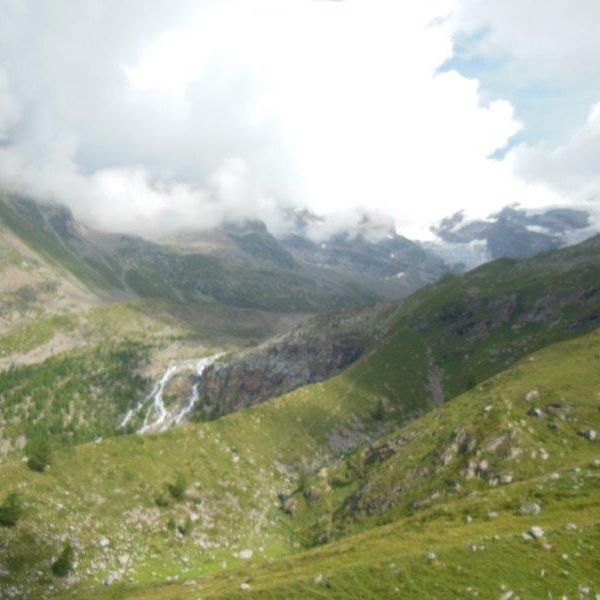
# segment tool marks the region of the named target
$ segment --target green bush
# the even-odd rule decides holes
[[[377,403],[372,413],[372,417],[375,421],[382,422],[386,420],[387,415],[387,411],[386,404],[384,400],[380,398]]]
[[[0,525],[7,527],[12,527],[16,525],[22,514],[22,508],[20,498],[16,492],[11,492],[6,498],[4,502],[0,507]]]
[[[49,440],[45,437],[36,437],[27,444],[25,451],[28,458],[27,465],[31,470],[43,473],[52,461],[52,452]]]
[[[181,473],[179,473],[174,483],[168,485],[169,492],[174,499],[180,501],[184,499],[187,489],[188,485],[186,477]]]
[[[155,504],[160,508],[167,508],[170,504],[169,498],[164,494],[161,494],[155,497]]]
[[[67,542],[57,560],[52,564],[51,569],[53,574],[58,577],[65,577],[73,568],[74,554],[74,550],[70,542]]]
[[[190,517],[188,517],[184,523],[180,524],[177,525],[177,530],[183,535],[188,535],[192,532],[194,525],[194,524]]]

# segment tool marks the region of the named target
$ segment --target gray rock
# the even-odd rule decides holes
[[[520,506],[520,514],[526,516],[534,516],[538,515],[541,511],[540,505],[535,502],[526,503]]]
[[[597,433],[595,430],[591,429],[587,429],[580,432],[580,435],[586,439],[590,441],[594,441],[597,437]]]
[[[535,539],[540,539],[544,538],[545,534],[544,530],[540,527],[538,526],[534,526],[529,529],[529,534]]]
[[[591,588],[588,586],[579,584],[578,589],[579,594],[584,595],[589,595],[591,592]]]
[[[110,572],[106,577],[103,582],[104,586],[109,586],[115,583],[120,580],[121,576],[119,573],[115,572]]]
[[[287,497],[282,503],[282,508],[285,513],[291,516],[293,516],[297,509],[297,503],[295,499],[290,497]]]
[[[130,560],[131,560],[130,555],[125,553],[126,554],[123,554],[119,555],[118,560],[119,564],[123,567],[125,567],[129,564]]]

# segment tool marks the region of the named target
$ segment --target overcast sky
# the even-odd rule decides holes
[[[0,187],[69,204],[81,218],[102,228],[150,233],[180,226],[211,227],[227,219],[264,218],[275,231],[281,228],[281,207],[300,207],[335,215],[333,222],[342,224],[363,209],[393,216],[401,233],[422,238],[432,223],[462,208],[471,216],[482,216],[515,201],[527,207],[562,204],[596,206],[600,181],[600,1],[589,0],[279,0],[0,0]]]

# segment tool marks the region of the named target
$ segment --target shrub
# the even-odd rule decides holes
[[[384,400],[380,398],[377,403],[372,413],[372,417],[375,421],[382,422],[386,420],[387,413],[386,404]]]
[[[52,461],[52,452],[49,440],[45,437],[38,437],[29,441],[25,450],[28,457],[27,464],[31,470],[43,473]]]
[[[183,524],[178,524],[177,526],[177,530],[183,535],[188,535],[192,532],[194,525],[194,524],[190,517],[189,516]]]
[[[52,564],[51,569],[53,574],[58,577],[65,577],[73,568],[74,550],[70,542],[67,542],[57,560]]]
[[[179,473],[174,483],[168,485],[169,492],[174,499],[179,501],[184,499],[187,489],[188,485],[186,477],[181,473]]]
[[[297,488],[294,493],[298,493],[302,494],[306,493],[310,486],[310,479],[308,473],[305,469],[302,469],[299,474],[298,484]]]
[[[20,498],[16,492],[11,492],[6,498],[4,502],[0,507],[0,525],[7,527],[12,527],[16,525],[22,514],[22,508]]]
[[[155,497],[155,504],[160,508],[167,508],[170,504],[169,498],[164,494],[161,494]]]

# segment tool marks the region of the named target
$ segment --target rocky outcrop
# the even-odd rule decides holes
[[[360,358],[377,336],[382,316],[389,310],[389,306],[379,305],[361,312],[347,312],[315,318],[309,323],[269,343],[235,357],[219,361],[207,368],[200,383],[199,400],[195,413],[199,418],[216,418],[291,391],[304,385],[323,381]]]

